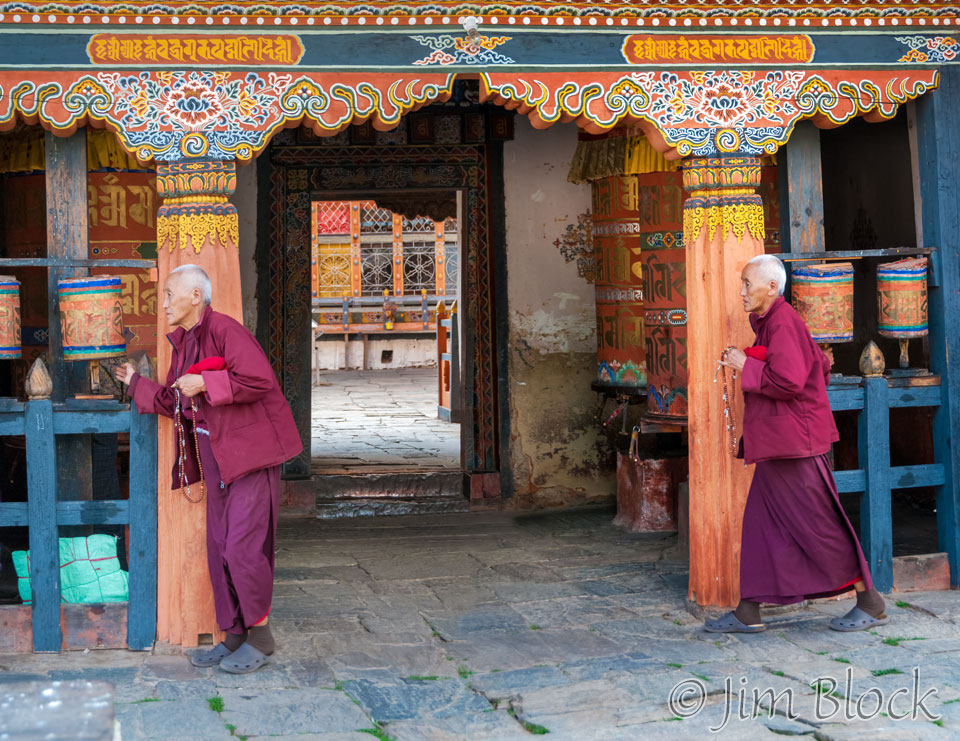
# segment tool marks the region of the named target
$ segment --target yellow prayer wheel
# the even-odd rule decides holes
[[[122,356],[126,354],[121,297],[122,282],[119,276],[91,276],[78,278],[65,279],[58,282],[58,293],[61,322],[63,352],[66,360],[94,360]]]
[[[12,276],[0,276],[0,358],[11,359],[20,358],[22,354],[21,335],[21,317],[19,291],[20,285],[18,280]]]
[[[799,266],[793,269],[791,281],[792,305],[803,320],[817,343],[844,343],[853,341],[854,300],[853,265],[848,262]]]

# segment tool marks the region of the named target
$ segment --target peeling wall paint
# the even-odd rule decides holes
[[[596,369],[596,328],[594,289],[575,262],[568,260],[557,246],[558,236],[569,232],[590,209],[590,186],[568,184],[565,176],[577,142],[575,125],[558,125],[542,131],[534,130],[526,119],[517,118],[515,139],[505,144],[506,251],[509,316],[511,451],[516,506],[521,507],[548,507],[611,500],[615,495],[615,454],[595,422],[596,396],[590,388]]]

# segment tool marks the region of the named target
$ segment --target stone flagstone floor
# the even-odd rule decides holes
[[[384,370],[320,371],[320,385],[312,389],[312,465],[314,473],[369,471],[405,471],[455,469],[460,468],[460,426],[437,419],[437,371],[434,367]]]
[[[389,739],[528,739],[540,733],[556,739],[772,739],[786,735],[821,739],[946,739],[960,737],[960,596],[957,592],[901,594],[888,600],[891,623],[872,632],[845,634],[827,630],[828,617],[847,611],[851,601],[817,604],[764,616],[769,630],[758,635],[708,635],[685,609],[687,566],[678,556],[675,537],[630,535],[611,526],[612,510],[606,508],[539,514],[495,512],[337,521],[289,520],[281,522],[272,623],[279,642],[276,662],[246,677],[192,668],[176,648],[159,646],[154,652],[98,651],[60,655],[0,655],[0,683],[27,679],[104,678],[116,685],[116,710],[124,739]],[[935,719],[909,715],[915,696],[936,689],[923,703]],[[870,720],[846,720],[843,711],[854,712],[861,696],[860,712]],[[773,717],[767,713],[772,693],[781,693]],[[822,695],[810,685],[822,681]]]

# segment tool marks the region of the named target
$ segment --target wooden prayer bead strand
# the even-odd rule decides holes
[[[199,498],[193,500],[191,487],[186,482],[186,478],[184,465],[185,459],[185,430],[182,422],[181,409],[181,401],[179,389],[175,389],[176,396],[175,417],[175,423],[179,448],[179,457],[180,487],[184,493],[184,497],[193,504],[203,501],[205,494],[205,484],[196,428],[197,422],[197,411],[192,399],[191,404],[193,427],[193,437],[197,454],[197,460],[200,477],[199,482]]]
[[[718,369],[722,382],[722,399],[724,406],[725,425],[730,435],[730,446],[731,452],[735,458],[738,451],[736,433],[736,424],[735,417],[732,411],[726,372],[726,367],[722,363],[718,363]],[[734,369],[732,377],[734,385],[737,379],[737,373]],[[716,384],[716,374],[714,381]]]

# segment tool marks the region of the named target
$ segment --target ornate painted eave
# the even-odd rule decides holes
[[[835,26],[923,26],[956,25],[959,11],[955,3],[890,0],[871,0],[854,4],[846,0],[828,0],[814,3],[724,0],[705,2],[608,2],[601,0],[586,2],[397,2],[91,2],[70,0],[63,2],[0,2],[0,23],[29,24],[68,23],[140,23],[154,25],[280,25],[420,25],[445,24],[464,16],[479,16],[484,23],[513,25],[586,26],[638,25],[655,27],[724,26],[810,25]]]

